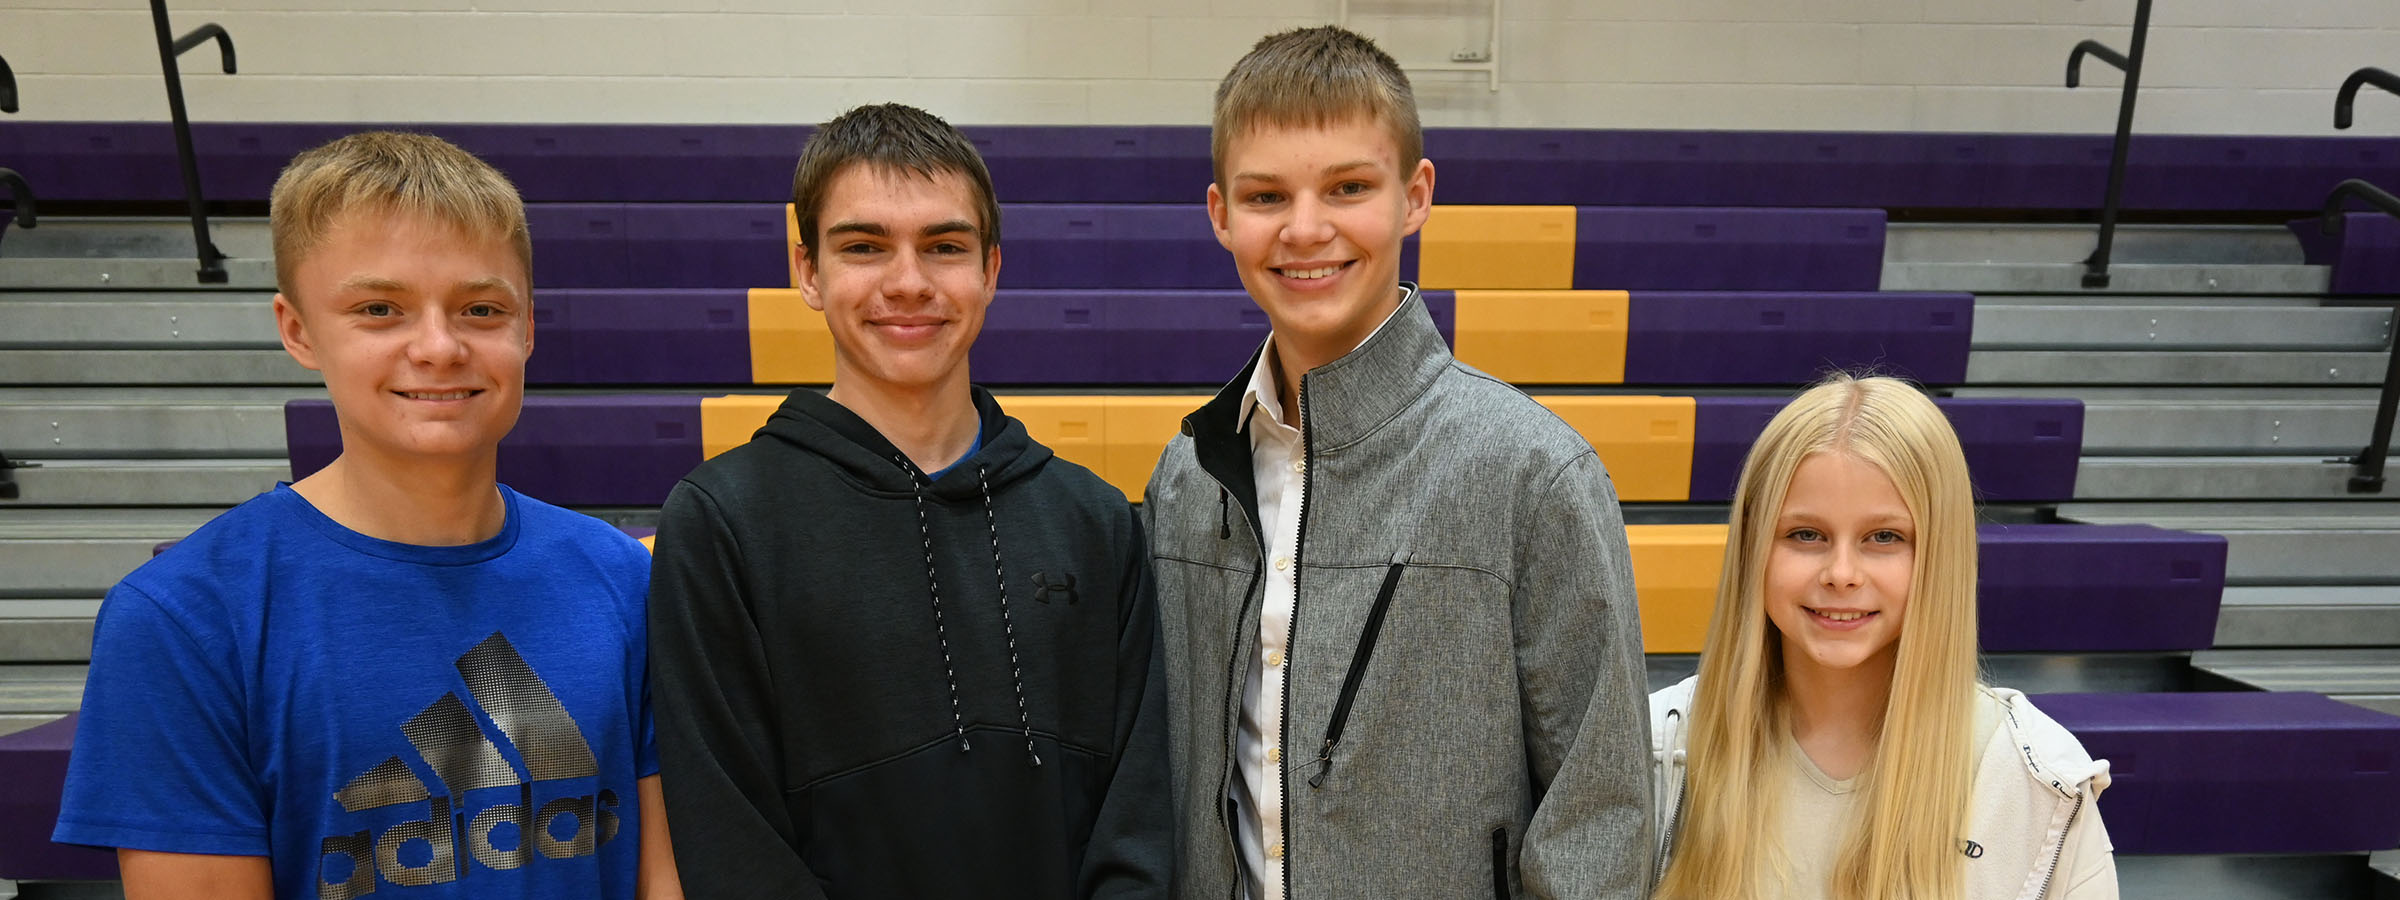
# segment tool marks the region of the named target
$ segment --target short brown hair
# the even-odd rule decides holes
[[[379,131],[351,134],[299,154],[284,169],[271,190],[270,223],[278,289],[292,295],[296,268],[341,214],[355,209],[413,216],[458,228],[468,235],[507,239],[531,278],[531,246],[524,205],[512,182],[490,165],[441,138],[419,134]]]
[[[1410,83],[1394,59],[1365,37],[1336,26],[1315,26],[1266,35],[1229,72],[1216,92],[1212,122],[1212,171],[1217,182],[1223,183],[1226,155],[1232,139],[1259,125],[1286,127],[1320,127],[1362,116],[1378,118],[1390,128],[1399,152],[1400,172],[1405,178],[1423,156],[1422,130]]]
[[[853,164],[864,163],[887,172],[907,172],[929,179],[946,172],[961,175],[968,181],[981,216],[978,235],[986,254],[1000,242],[1001,214],[986,165],[970,141],[952,125],[922,109],[895,103],[856,107],[819,126],[803,148],[794,173],[793,194],[795,224],[808,259],[816,260],[819,218],[836,177]]]

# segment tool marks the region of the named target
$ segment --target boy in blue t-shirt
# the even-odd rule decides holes
[[[645,680],[647,553],[601,522],[524,497],[495,482],[496,446],[517,420],[532,335],[529,244],[522,202],[504,175],[448,143],[422,135],[364,132],[300,154],[275,183],[270,210],[279,288],[273,307],[284,346],[302,365],[322,372],[339,421],[344,452],[323,470],[231,509],[117,584],[100,609],[88,684],[54,841],[116,847],[129,897],[441,898],[679,896],[665,826]]]

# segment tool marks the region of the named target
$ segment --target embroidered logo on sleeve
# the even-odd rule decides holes
[[[618,796],[608,789],[589,795],[552,797],[536,805],[534,783],[597,777],[599,769],[591,748],[565,707],[502,634],[495,633],[455,661],[471,697],[522,761],[523,771],[503,756],[464,701],[450,691],[398,726],[408,745],[441,782],[438,795],[397,753],[354,777],[332,795],[347,813],[424,803],[424,818],[323,838],[318,865],[318,896],[323,900],[347,900],[376,893],[379,880],[402,888],[448,883],[468,874],[469,862],[497,872],[529,866],[536,858],[561,859],[593,855],[619,831]],[[465,799],[471,790],[516,787],[516,800],[468,810]],[[418,848],[403,859],[403,847],[420,840],[431,852]]]

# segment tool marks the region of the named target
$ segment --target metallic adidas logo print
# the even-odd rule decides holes
[[[593,795],[556,797],[535,805],[532,783],[595,777],[599,768],[588,743],[563,705],[502,634],[495,633],[455,661],[473,699],[522,758],[522,776],[485,734],[469,707],[451,691],[400,725],[400,731],[442,784],[443,794],[435,794],[396,754],[351,779],[333,795],[347,813],[423,803],[424,817],[395,823],[378,834],[369,829],[324,837],[318,867],[318,896],[324,900],[343,900],[375,894],[381,881],[400,888],[448,883],[470,876],[474,865],[497,871],[519,869],[540,857],[560,859],[593,855],[619,831],[618,796],[608,789]],[[471,790],[516,787],[516,801],[469,811],[463,807]],[[409,854],[415,865],[403,860],[403,849],[421,841]]]

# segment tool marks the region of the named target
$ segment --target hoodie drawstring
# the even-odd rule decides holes
[[[910,478],[920,524],[920,533],[926,561],[929,593],[931,597],[940,651],[942,655],[952,708],[955,732],[963,754],[971,749],[963,728],[963,721],[955,675],[955,667],[947,645],[946,628],[942,612],[928,517],[925,511],[924,480],[920,472],[903,456],[895,455],[894,460]]]
[[[920,471],[903,456],[895,455],[894,460],[910,478],[920,524],[920,533],[925,553],[928,584],[952,707],[954,729],[963,753],[972,749],[965,733],[954,664],[947,644],[946,627],[942,611],[928,514],[926,510],[925,491],[931,484]],[[988,470],[979,464],[976,469],[987,518],[1005,637],[1021,728],[1027,743],[1026,749],[1031,766],[1038,767],[1042,764],[1031,728],[1018,652],[1014,639],[1013,624],[1008,602],[1005,573],[1001,556],[994,503],[988,480]]]
[[[1040,767],[1041,760],[1036,751],[1024,695],[1023,682],[1010,613],[993,501],[986,468],[978,463],[977,471],[989,528],[1000,604],[1021,726],[1027,742],[1028,757],[1033,767]]]

